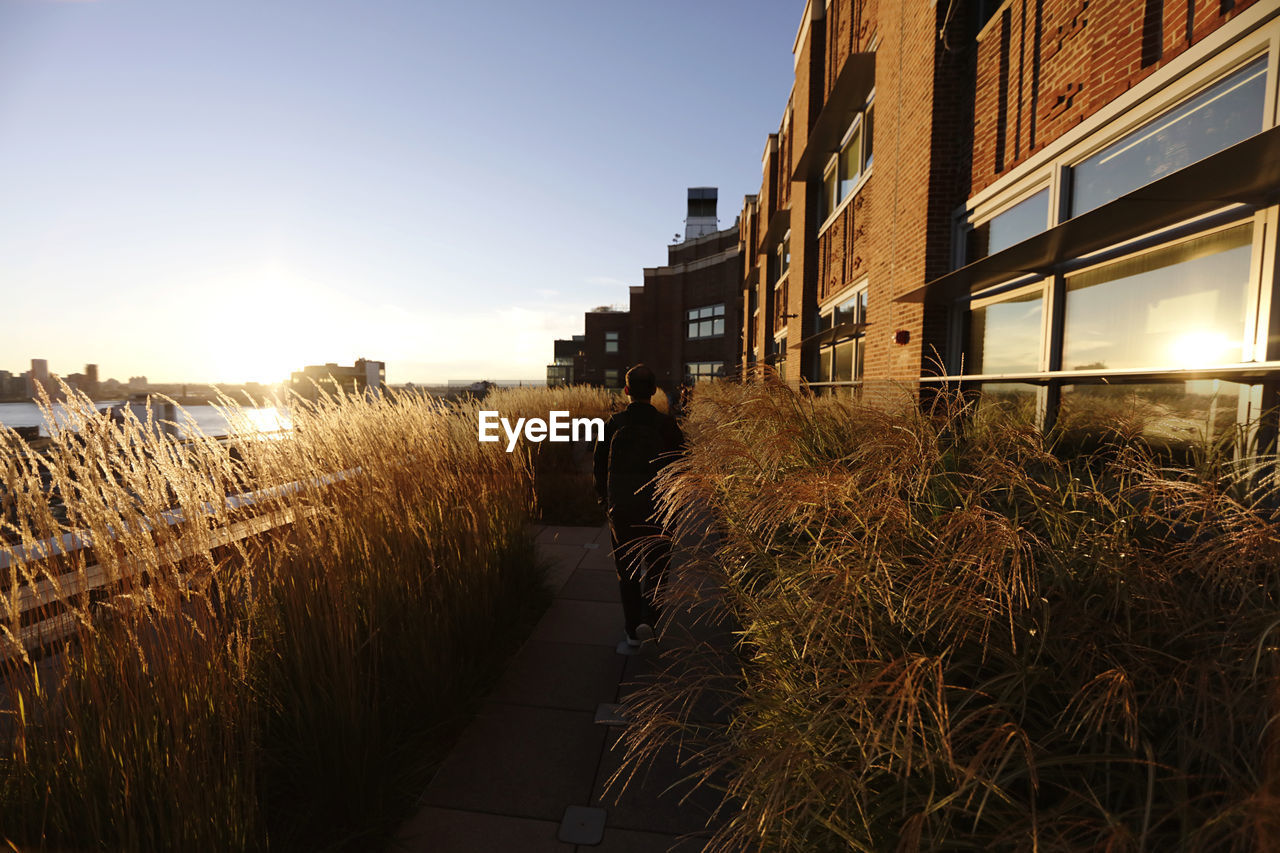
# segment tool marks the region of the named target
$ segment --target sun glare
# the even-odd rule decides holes
[[[1176,366],[1184,368],[1194,368],[1229,363],[1234,360],[1232,350],[1234,346],[1238,358],[1239,341],[1232,341],[1221,333],[1204,330],[1179,335],[1170,346],[1170,357]]]
[[[271,269],[240,276],[222,284],[218,300],[200,317],[197,325],[211,374],[216,381],[231,382],[255,381],[270,384],[286,381],[291,373],[307,364],[341,359],[346,349],[340,307],[329,292],[301,281],[287,270]]]

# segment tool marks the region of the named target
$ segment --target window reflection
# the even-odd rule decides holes
[[[1265,94],[1266,56],[1260,58],[1072,168],[1072,216],[1089,211],[1128,192],[1261,132]]]
[[[1045,188],[973,229],[969,232],[967,250],[969,262],[973,262],[1021,242],[1046,230],[1048,226],[1049,190]]]
[[[1172,448],[1193,447],[1232,437],[1237,422],[1240,393],[1249,386],[1221,380],[1197,380],[1181,382],[1122,385],[1068,385],[1063,387],[1058,425],[1064,441],[1078,445],[1118,438],[1126,439],[1141,438],[1154,445]]]
[[[970,310],[969,349],[963,371],[968,374],[1011,374],[1040,372],[1041,366],[1043,302],[1043,288],[1038,287],[1034,290]]]
[[[1248,223],[1172,246],[1068,276],[1062,366],[1065,370],[1175,367],[1188,368],[1235,363],[1241,361],[1251,254],[1252,224]]]
[[[843,200],[853,189],[861,173],[860,153],[861,147],[861,127],[859,126],[855,131],[847,146],[839,154],[839,198]]]
[[[978,411],[985,413],[997,412],[1002,416],[1011,416],[1018,420],[1031,423],[1037,419],[1038,390],[1037,386],[1023,383],[984,383],[979,388],[977,400]]]

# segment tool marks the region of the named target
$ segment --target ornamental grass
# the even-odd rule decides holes
[[[729,799],[712,850],[1272,851],[1280,848],[1280,529],[1272,480],[1275,458],[1244,458],[1226,445],[1183,452],[1141,441],[1141,429],[1096,427],[1092,435],[1042,434],[1025,420],[941,394],[929,404],[892,408],[810,395],[771,382],[698,386],[687,427],[691,451],[664,473],[663,506],[686,559],[666,591],[668,604],[695,608],[711,587],[735,629],[735,654],[717,657],[668,631],[668,671],[632,696],[623,711],[639,721],[627,730],[628,772],[677,744],[695,778],[725,788]]]
[[[243,435],[221,442],[200,433],[188,418],[182,443],[133,418],[116,424],[73,396],[66,424],[54,429],[47,452],[31,453],[8,431],[0,432],[0,554],[8,558],[0,582],[0,838],[17,849],[206,850],[378,849],[460,724],[482,685],[546,603],[528,529],[535,487],[528,453],[477,442],[475,402],[448,406],[422,395],[375,398],[340,396],[291,405],[292,430],[280,436]],[[20,597],[44,583],[69,626],[69,640],[37,652],[23,650]],[[551,392],[494,393],[485,407],[567,408],[588,405]],[[54,554],[47,544],[72,532],[90,546]],[[227,419],[248,426],[248,413],[226,400]],[[249,492],[253,505],[232,497]]]

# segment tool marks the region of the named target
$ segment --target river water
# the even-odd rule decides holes
[[[40,426],[42,435],[48,435],[48,423],[35,403],[0,403],[0,424],[5,427]],[[209,435],[226,435],[232,432],[227,420],[214,406],[203,405],[181,407],[193,419],[200,430]],[[241,409],[253,428],[261,432],[271,432],[288,428],[290,423],[287,410],[272,407]],[[179,411],[175,419],[179,426],[179,435],[186,435],[185,420]],[[63,410],[55,404],[54,411],[55,418],[59,418]],[[96,405],[100,409],[111,404],[103,400]]]

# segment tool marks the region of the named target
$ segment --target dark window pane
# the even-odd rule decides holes
[[[1067,277],[1063,367],[1068,370],[1155,367],[1199,367],[1235,363],[1241,360],[1253,230],[1251,222]]]
[[[851,340],[837,344],[834,348],[832,375],[833,381],[851,381],[854,377],[853,372],[855,341]]]
[[[822,382],[831,380],[831,348],[823,348],[818,355],[817,369],[815,373],[815,381]]]
[[[971,310],[970,315],[969,350],[966,357],[963,372],[967,374],[1010,374],[1039,372],[1042,343],[1043,290],[1038,290]]]
[[[1265,95],[1266,58],[1265,55],[1076,166],[1071,174],[1072,196],[1071,212],[1074,216],[1093,209],[1130,191],[1261,132]]]

